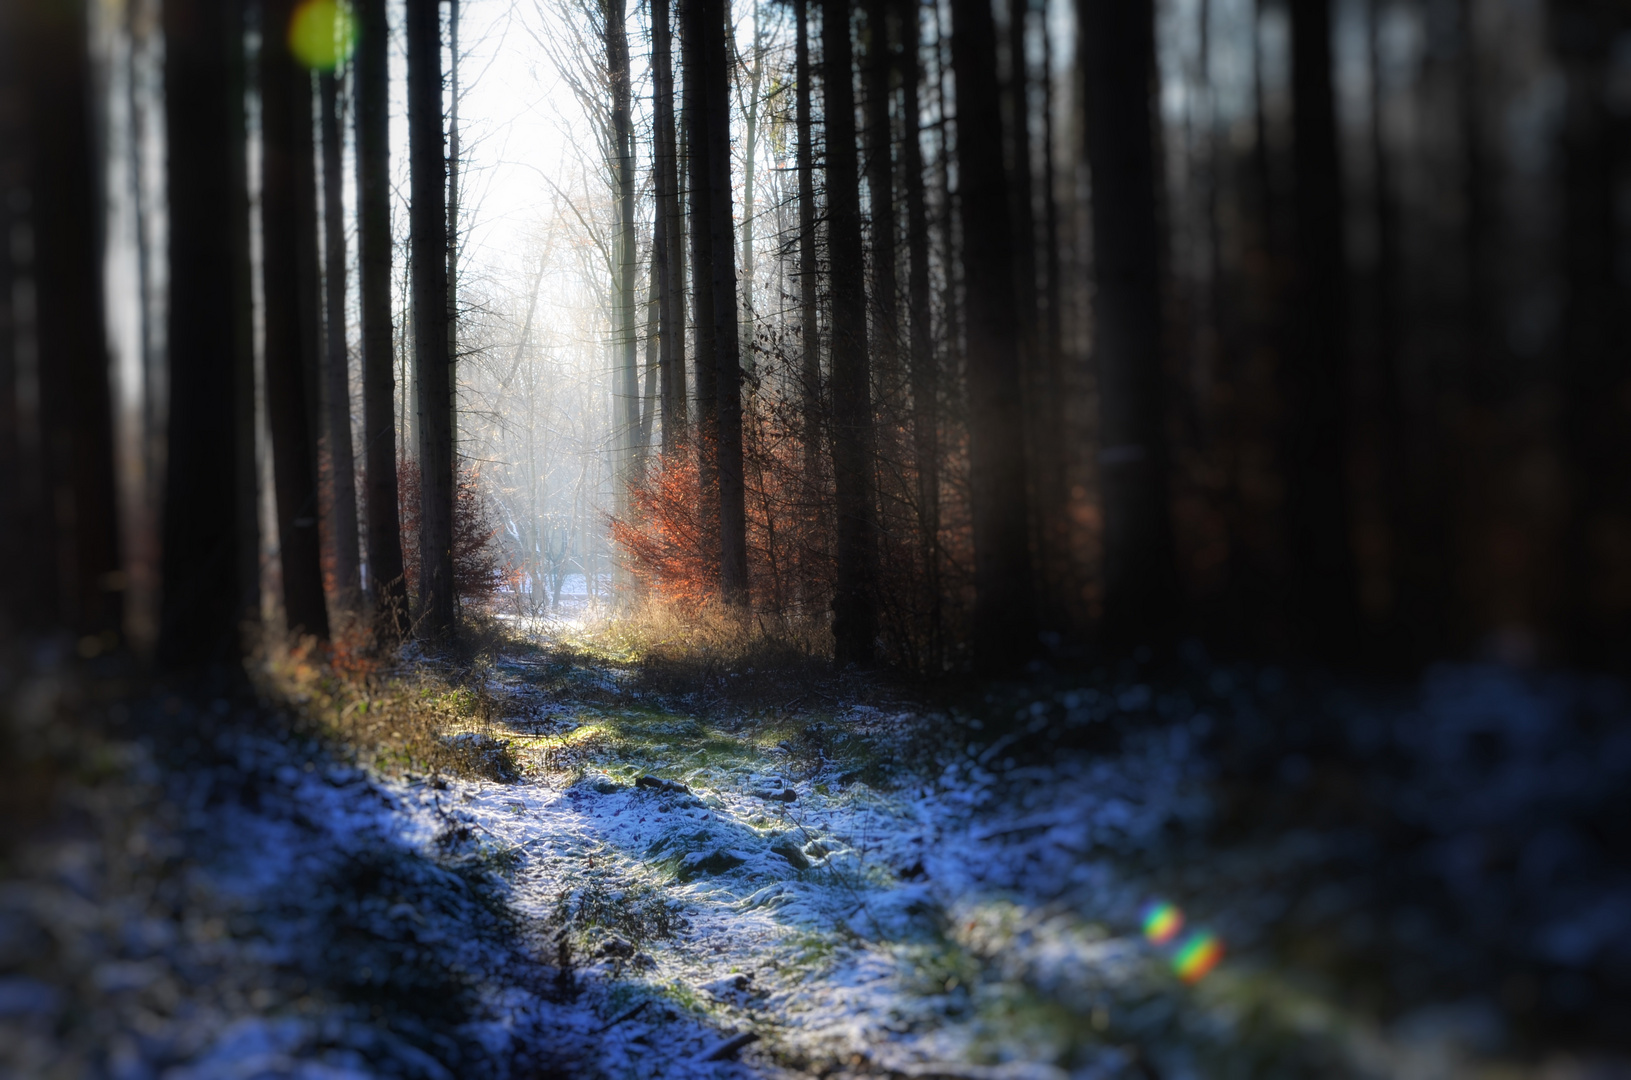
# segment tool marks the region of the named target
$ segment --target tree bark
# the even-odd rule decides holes
[[[837,663],[869,664],[873,659],[877,625],[877,553],[874,486],[875,442],[867,345],[867,300],[860,269],[864,264],[858,181],[850,17],[847,0],[824,0],[823,47],[826,136],[826,180],[829,260],[842,271],[831,276],[831,349],[832,445],[837,526],[837,569],[833,630]]]
[[[1099,455],[1104,523],[1104,641],[1115,652],[1165,644],[1173,631],[1178,589],[1170,514],[1161,341],[1160,250],[1156,203],[1158,187],[1151,99],[1154,56],[1153,5],[1146,0],[1078,0],[1082,61],[1087,80],[1086,146],[1093,187],[1092,214],[1096,284],[1094,311],[1102,435]]]
[[[718,528],[719,503],[717,456],[719,387],[718,338],[714,317],[713,233],[711,228],[713,189],[709,179],[708,131],[711,117],[707,107],[705,39],[708,33],[707,9],[711,0],[680,0],[682,16],[683,120],[685,132],[685,162],[690,209],[688,233],[691,261],[693,320],[696,340],[694,352],[698,466],[703,519],[710,532]]]
[[[909,360],[920,557],[923,565],[923,608],[928,627],[927,667],[938,671],[941,661],[941,628],[939,458],[939,373],[933,348],[929,262],[929,237],[924,183],[919,102],[921,27],[917,0],[896,0],[901,35],[900,70],[903,98],[904,137],[900,165],[907,217]]]
[[[116,646],[122,633],[123,607],[112,445],[112,412],[104,318],[101,249],[102,192],[91,91],[94,85],[85,5],[32,2],[7,16],[16,20],[15,59],[20,75],[25,122],[27,212],[32,242],[25,272],[34,285],[31,326],[37,393],[38,446],[43,467],[43,519],[29,526],[40,542],[30,572],[43,579],[37,612],[23,612],[25,622],[66,627],[99,650]]]
[[[1350,527],[1348,460],[1348,396],[1347,287],[1343,200],[1332,76],[1330,0],[1296,0],[1291,6],[1295,244],[1297,272],[1291,296],[1294,351],[1285,365],[1287,419],[1283,454],[1293,610],[1299,638],[1316,654],[1337,658],[1357,642],[1357,576]]]
[[[802,431],[804,469],[811,506],[815,506],[821,485],[821,423],[820,360],[821,338],[818,299],[818,275],[816,257],[816,219],[812,135],[811,65],[809,57],[807,0],[794,0],[795,37],[796,153],[799,217],[798,258],[800,292]]]
[[[359,0],[359,34],[355,70],[358,263],[364,400],[368,581],[374,604],[376,634],[386,641],[398,641],[407,631],[407,605],[400,529],[395,412],[394,332],[391,301],[392,253],[390,222],[388,31],[385,0]]]
[[[324,369],[326,396],[325,440],[331,472],[332,537],[338,605],[345,610],[355,610],[360,596],[360,564],[354,452],[352,441],[349,353],[346,337],[346,304],[348,267],[343,198],[340,75],[339,71],[319,76],[322,116],[325,273],[325,334]]]
[[[287,49],[268,47],[261,51],[262,192],[264,355],[266,406],[271,435],[285,616],[289,631],[327,638],[329,630],[323,588],[318,522],[317,480],[314,457],[312,395],[316,363],[316,266],[304,266],[308,258],[315,264],[316,235],[310,74],[297,66]],[[291,0],[268,0],[263,9],[263,26],[286,26],[294,8]]]
[[[605,0],[603,11],[607,68],[612,94],[612,134],[615,156],[612,166],[618,218],[614,291],[614,334],[617,363],[616,415],[614,419],[619,457],[616,503],[621,514],[627,510],[627,485],[635,479],[636,442],[639,426],[638,349],[636,330],[636,262],[634,153],[631,108],[631,75],[624,0]]]
[[[654,156],[656,207],[655,243],[659,251],[657,269],[660,295],[662,398],[662,451],[665,456],[677,453],[689,435],[685,348],[684,259],[678,174],[669,0],[652,0],[653,77],[654,89]]]
[[[952,0],[952,51],[956,85],[958,194],[963,243],[964,315],[970,409],[970,452],[975,580],[974,644],[976,663],[985,670],[1007,669],[1032,654],[1036,647],[1035,603],[1028,533],[1030,513],[1026,479],[1020,321],[1015,302],[1010,198],[1003,163],[1003,126],[997,81],[995,30],[991,10],[985,0]]]
[[[706,106],[709,115],[706,143],[699,149],[706,158],[710,198],[708,226],[712,234],[712,291],[717,373],[717,466],[719,497],[720,573],[721,596],[728,604],[744,606],[749,603],[742,424],[742,382],[732,192],[730,133],[730,26],[724,0],[690,0],[705,4]]]
[[[236,506],[241,481],[242,425],[254,419],[240,408],[241,381],[252,374],[252,359],[243,354],[247,314],[239,302],[249,280],[247,194],[244,157],[243,12],[239,4],[214,0],[170,0],[164,6],[169,244],[169,413],[162,532],[159,664],[172,669],[232,671],[242,655],[241,624],[254,610],[258,596],[245,590],[241,572],[243,548],[255,549],[257,537],[243,532],[240,514],[220,512],[223,503]]]
[[[892,140],[889,106],[892,59],[888,31],[888,0],[865,0],[867,43],[863,66],[866,164],[865,171],[870,207],[871,276],[870,286],[871,314],[870,354],[880,386],[887,395],[894,396],[901,382],[898,303],[897,298],[896,222],[893,183]]]
[[[414,365],[419,394],[419,462],[421,473],[419,633],[430,639],[447,638],[455,629],[456,615],[452,552],[455,487],[452,436],[452,372],[447,323],[447,179],[443,124],[441,41],[437,0],[407,0],[408,120],[410,147],[410,250],[413,297]]]

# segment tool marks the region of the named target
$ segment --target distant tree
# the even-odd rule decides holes
[[[421,507],[419,537],[419,624],[423,635],[433,639],[449,636],[456,626],[456,603],[453,560],[454,481],[452,365],[448,347],[447,236],[447,163],[444,136],[442,49],[438,0],[406,0],[410,166],[410,256],[413,294],[414,366],[419,392],[419,452]]]
[[[1158,178],[1154,142],[1154,9],[1150,0],[1078,0],[1081,62],[1087,84],[1086,151],[1092,178],[1095,349],[1100,400],[1100,480],[1104,518],[1104,641],[1115,651],[1165,643],[1172,635],[1178,592],[1169,499],[1162,351],[1160,236],[1157,221]]]
[[[253,379],[252,358],[247,354],[249,273],[244,101],[243,10],[239,3],[216,0],[172,0],[164,5],[169,243],[169,364],[168,447],[162,529],[160,624],[157,659],[172,668],[232,668],[242,656],[241,626],[258,605],[258,592],[246,590],[241,568],[246,547],[253,554],[258,542],[237,513],[221,513],[222,504],[235,505],[242,484],[255,488],[253,471],[245,478],[243,425],[253,426],[253,413],[242,407],[246,381]]]
[[[267,416],[271,434],[285,618],[290,631],[326,638],[329,632],[322,577],[314,438],[316,371],[318,362],[315,189],[311,81],[275,30],[265,36],[268,44],[261,52],[262,193],[264,356]],[[293,0],[267,0],[263,8],[264,27],[286,27],[293,14]]]
[[[395,405],[395,359],[391,296],[392,246],[390,227],[388,26],[385,0],[359,0],[358,37],[355,70],[355,116],[359,292],[364,400],[364,461],[366,473],[367,545],[370,590],[374,599],[376,632],[388,640],[398,640],[407,629],[406,591],[398,510]]]
[[[996,67],[996,37],[991,7],[985,0],[952,0],[952,62],[955,73],[958,205],[963,241],[961,263],[965,294],[963,313],[967,354],[975,599],[973,635],[976,663],[986,670],[1006,669],[1036,650],[1036,620],[1028,526],[1030,519],[1024,443],[1020,321],[1014,291],[1011,206],[1004,166],[1003,125]]]
[[[870,664],[874,659],[878,620],[877,607],[878,565],[873,474],[876,442],[871,397],[871,372],[867,346],[867,298],[861,268],[864,264],[853,80],[853,56],[849,0],[824,0],[823,41],[828,257],[835,272],[830,275],[831,333],[830,355],[831,441],[834,470],[837,581],[833,603],[835,659],[840,663]]]
[[[639,428],[639,400],[636,319],[637,240],[635,230],[635,175],[631,72],[624,0],[602,0],[602,24],[607,72],[611,93],[612,174],[617,222],[614,242],[613,321],[612,329],[616,361],[615,418],[619,458],[617,502],[620,512],[626,505],[626,486],[635,479],[636,439]]]
[[[893,395],[900,380],[900,343],[897,295],[896,224],[890,94],[891,75],[895,60],[889,42],[888,0],[865,0],[866,50],[862,61],[865,167],[869,209],[870,269],[869,295],[870,313],[869,353],[876,383]]]

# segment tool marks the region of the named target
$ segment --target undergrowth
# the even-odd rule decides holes
[[[510,782],[520,774],[500,724],[506,703],[490,675],[500,650],[526,647],[508,640],[492,620],[466,618],[457,641],[441,655],[426,654],[414,643],[397,652],[378,648],[367,631],[355,626],[341,630],[332,646],[310,638],[267,640],[251,666],[263,695],[286,705],[293,712],[297,731],[343,749],[360,762],[389,775],[444,773]]]

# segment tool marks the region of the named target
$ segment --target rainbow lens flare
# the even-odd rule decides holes
[[[356,41],[356,25],[350,4],[339,0],[305,0],[297,8],[291,20],[288,33],[288,45],[295,59],[305,67],[320,71],[333,71],[351,55]]]
[[[1147,940],[1156,945],[1164,945],[1174,939],[1183,926],[1183,914],[1175,905],[1165,902],[1155,902],[1146,907],[1143,916],[1143,933]]]
[[[1219,963],[1223,954],[1222,942],[1214,935],[1208,932],[1199,932],[1190,935],[1173,958],[1173,968],[1182,981],[1189,984],[1196,984]]]

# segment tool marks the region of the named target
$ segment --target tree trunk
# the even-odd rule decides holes
[[[1615,271],[1625,249],[1618,244],[1615,177],[1623,175],[1628,120],[1611,110],[1607,72],[1613,62],[1606,47],[1614,38],[1605,12],[1579,0],[1554,0],[1552,42],[1564,72],[1567,96],[1559,137],[1561,143],[1563,203],[1562,268],[1567,289],[1562,336],[1563,445],[1573,474],[1573,492],[1564,534],[1563,632],[1576,661],[1624,671],[1631,655],[1631,605],[1612,583],[1626,579],[1629,559],[1624,538],[1631,529],[1631,404],[1631,362],[1627,358],[1627,297],[1623,274]]]
[[[259,597],[245,591],[241,573],[243,549],[256,547],[256,536],[243,533],[240,515],[220,512],[222,504],[236,505],[241,480],[242,424],[254,420],[239,407],[240,382],[252,372],[251,360],[242,354],[246,316],[239,301],[249,277],[247,191],[221,177],[244,178],[243,11],[238,4],[212,0],[170,0],[165,5],[165,83],[169,225],[169,420],[162,544],[159,663],[167,668],[232,670],[242,655],[241,627]]]
[[[924,189],[919,96],[921,26],[917,0],[896,0],[901,36],[900,68],[903,96],[904,135],[900,166],[900,182],[905,195],[907,218],[909,355],[914,459],[916,468],[920,559],[923,565],[923,610],[928,625],[927,668],[939,671],[941,660],[941,591],[939,575],[940,486],[938,424],[939,371],[933,350],[927,209]]]
[[[864,263],[858,183],[850,17],[847,0],[824,0],[823,45],[826,134],[826,183],[830,263],[842,271],[831,276],[831,351],[832,443],[837,524],[837,572],[833,627],[836,662],[866,664],[873,660],[877,625],[877,587],[878,565],[874,496],[875,439],[870,389],[871,374],[867,346],[867,302],[860,269]]]
[[[457,420],[457,372],[459,357],[458,328],[458,259],[460,196],[460,129],[459,125],[460,81],[460,0],[449,0],[449,43],[448,58],[450,89],[448,100],[450,109],[447,121],[446,227],[447,233],[446,262],[449,407],[448,419],[455,474],[457,470],[458,427]]]
[[[821,451],[820,335],[816,249],[816,213],[812,137],[811,67],[809,57],[807,0],[794,0],[795,38],[795,69],[797,121],[796,153],[799,217],[798,256],[800,291],[802,433],[804,469],[810,506],[816,506],[821,485],[820,455]]]
[[[704,37],[706,82],[707,139],[697,156],[706,158],[710,194],[708,226],[712,234],[712,292],[717,374],[717,458],[722,598],[729,604],[746,606],[748,599],[744,468],[742,430],[742,390],[731,173],[729,81],[730,33],[726,4],[720,0],[690,0],[705,5]]]
[[[688,236],[690,244],[693,314],[696,342],[694,352],[698,467],[703,520],[710,533],[717,526],[719,510],[717,463],[718,411],[718,339],[714,318],[713,234],[711,229],[713,189],[709,181],[708,138],[710,115],[706,105],[706,61],[707,11],[710,0],[680,0],[682,16],[683,120],[685,131],[685,162],[690,207]]]
[[[975,586],[974,641],[976,663],[987,671],[1010,667],[1036,651],[1036,632],[1024,439],[1023,373],[1019,359],[1022,329],[1015,301],[1010,197],[1003,162],[1003,127],[997,81],[995,32],[991,10],[985,0],[952,0],[952,50],[956,84],[959,209],[963,240],[964,318],[967,356]]]
[[[865,169],[870,208],[871,274],[871,323],[870,354],[882,392],[894,398],[901,382],[895,238],[896,228],[893,183],[891,123],[889,112],[891,57],[888,29],[888,0],[866,0],[867,46],[863,66],[866,164]]]
[[[662,451],[665,456],[677,453],[687,438],[688,428],[685,346],[684,266],[678,174],[672,62],[672,41],[668,0],[652,0],[652,24],[654,103],[654,165],[657,206],[654,243],[659,253],[657,263],[660,312],[662,391]]]
[[[1283,455],[1293,608],[1298,635],[1312,652],[1329,657],[1342,656],[1357,640],[1357,576],[1350,532],[1347,399],[1349,376],[1344,215],[1331,61],[1330,0],[1299,0],[1291,5],[1296,274],[1291,299],[1295,351],[1286,359],[1285,372],[1287,420]]]
[[[34,432],[43,468],[42,519],[28,524],[41,558],[24,572],[42,579],[41,607],[21,613],[26,624],[66,626],[100,650],[117,645],[122,631],[122,574],[119,561],[107,344],[105,335],[100,234],[103,202],[91,90],[94,86],[85,5],[36,2],[19,5],[21,10],[7,14],[18,30],[13,40],[26,127],[23,139],[28,157],[23,182],[32,242],[22,274],[33,279],[33,312],[18,311],[22,339],[32,338],[39,427]]]
[[[636,264],[634,151],[631,111],[631,75],[624,0],[605,0],[603,11],[607,68],[612,94],[612,135],[616,157],[612,165],[618,217],[614,290],[614,327],[617,379],[615,427],[619,457],[615,503],[620,513],[627,513],[627,485],[633,481],[639,420],[638,345],[636,331]]]
[[[285,49],[270,47],[261,50],[262,191],[264,364],[267,417],[271,434],[285,617],[289,631],[327,638],[329,629],[324,598],[318,523],[317,478],[313,454],[310,370],[315,369],[315,268],[302,267],[307,255],[315,259],[316,235],[310,76]],[[263,10],[263,26],[286,26],[294,8],[292,0],[268,0]]]
[[[447,325],[447,178],[443,131],[442,71],[439,14],[437,0],[407,0],[408,118],[410,149],[410,252],[413,296],[414,366],[419,394],[419,462],[421,475],[419,632],[430,639],[445,638],[455,630],[456,614],[452,552],[455,487],[452,436],[452,372]]]
[[[385,0],[359,0],[359,34],[355,70],[358,263],[364,402],[368,580],[375,607],[375,633],[387,641],[397,641],[407,632],[407,609],[400,527],[395,413],[394,330],[392,323],[392,241],[390,227],[388,32]]]
[[[755,187],[761,91],[764,68],[764,53],[762,20],[759,0],[750,0],[753,4],[753,52],[746,108],[743,150],[744,162],[744,195],[742,229],[742,322],[740,336],[744,352],[741,362],[745,371],[750,377],[754,370],[755,303],[754,292],[755,258],[754,242],[756,204]]]
[[[1078,0],[1082,63],[1087,77],[1086,147],[1093,187],[1092,214],[1096,284],[1094,314],[1101,417],[1100,471],[1104,520],[1104,640],[1113,651],[1164,643],[1172,633],[1178,591],[1170,513],[1162,367],[1157,178],[1151,98],[1154,82],[1153,5],[1147,0]]]
[[[354,454],[352,442],[349,352],[346,337],[346,308],[348,261],[344,220],[339,72],[320,75],[322,120],[325,264],[325,363],[326,409],[325,440],[331,471],[332,537],[338,606],[354,611],[360,598],[359,546]]]

